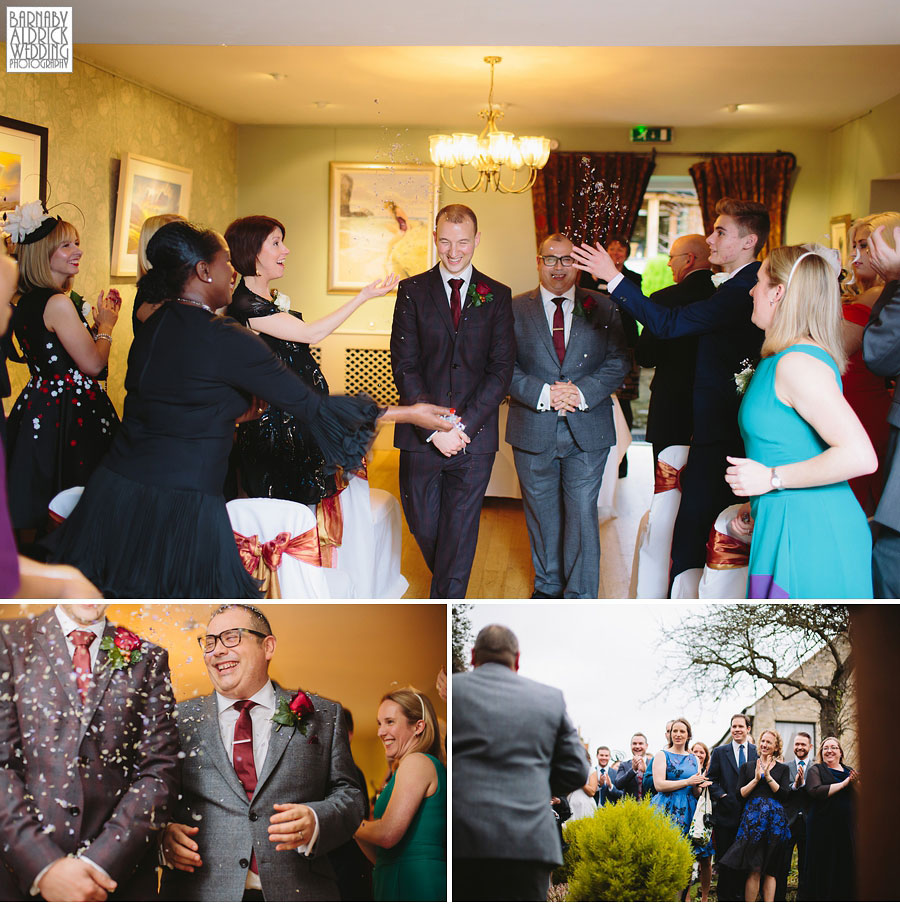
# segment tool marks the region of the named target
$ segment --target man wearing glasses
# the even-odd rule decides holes
[[[652,443],[654,463],[663,449],[671,445],[690,445],[693,428],[693,390],[698,338],[694,335],[661,340],[645,328],[637,341],[636,358],[642,367],[655,367],[655,373],[650,385],[651,394],[647,418],[646,440]],[[711,296],[715,291],[709,259],[710,250],[701,234],[689,234],[676,239],[672,245],[668,261],[675,283],[650,295],[652,301],[667,308],[677,308]]]
[[[277,644],[266,616],[252,606],[224,605],[215,611],[203,636],[198,638],[214,692],[178,705],[178,725],[184,757],[182,796],[173,822],[166,829],[162,842],[165,870],[160,894],[167,900],[260,901],[339,900],[339,893],[327,852],[351,838],[366,814],[366,794],[356,784],[341,705],[314,695],[282,689],[268,677],[269,664]]]
[[[597,499],[609,450],[616,440],[611,397],[630,366],[620,315],[607,295],[576,288],[577,274],[570,239],[555,233],[542,242],[537,261],[540,286],[512,299],[517,353],[512,383],[506,439],[512,447],[521,488],[535,574],[533,598],[596,598],[599,586],[600,549]]]

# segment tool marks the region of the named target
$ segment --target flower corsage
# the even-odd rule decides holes
[[[734,378],[737,394],[744,395],[755,371],[755,366],[750,360],[746,359],[741,361],[742,370],[734,374]]]
[[[279,310],[283,312],[290,311],[291,305],[290,297],[286,294],[276,289],[272,289],[272,298],[274,303]]]
[[[597,299],[591,295],[589,295],[584,299],[580,301],[577,297],[574,303],[573,315],[584,318],[588,318],[595,310],[597,306]]]
[[[297,727],[303,735],[307,735],[308,718],[316,711],[308,694],[300,689],[290,702],[283,696],[279,698],[279,702],[272,718],[273,723],[280,726]]]
[[[100,648],[108,653],[108,665],[114,670],[124,669],[140,662],[143,657],[141,650],[141,640],[137,635],[123,627],[118,627],[113,635],[106,635],[101,639]]]
[[[467,295],[467,307],[478,308],[486,303],[490,303],[494,297],[491,287],[485,283],[480,281],[476,283],[470,283]]]

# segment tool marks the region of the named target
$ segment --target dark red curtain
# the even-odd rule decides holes
[[[690,167],[689,171],[694,181],[707,233],[712,231],[716,216],[715,207],[720,198],[727,197],[760,202],[767,207],[771,222],[769,239],[761,254],[764,258],[769,249],[782,245],[793,173],[796,167],[796,160],[793,154],[780,152],[775,154],[727,154],[717,155]]]
[[[615,232],[630,237],[655,164],[655,154],[575,152],[552,152],[546,166],[538,173],[532,192],[536,240],[536,246],[550,233],[559,232],[570,238],[575,244],[600,242],[605,245],[607,236]]]

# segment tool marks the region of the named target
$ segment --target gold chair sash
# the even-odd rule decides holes
[[[713,527],[708,538],[706,563],[708,567],[718,570],[742,568],[748,565],[749,561],[750,545],[733,537],[719,532]]]
[[[266,599],[275,599],[282,598],[277,573],[284,555],[288,555],[304,562],[318,567],[322,566],[320,556],[316,529],[312,528],[292,538],[287,531],[280,532],[273,540],[261,543],[257,535],[245,536],[235,531],[233,533],[243,565],[252,576],[261,581]]]
[[[658,460],[657,462],[654,480],[654,494],[676,489],[681,492],[681,477],[682,469],[678,469],[668,463]]]
[[[343,525],[343,511],[340,495],[349,484],[350,480],[340,467],[335,474],[337,489],[335,494],[324,499],[316,505],[316,514],[319,548],[322,567],[334,567],[334,550],[342,545]],[[367,480],[367,465],[364,459],[361,467],[351,474]]]

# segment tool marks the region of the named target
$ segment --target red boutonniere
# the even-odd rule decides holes
[[[580,317],[585,318],[589,317],[595,310],[597,306],[597,301],[595,297],[589,295],[583,300],[576,299],[574,305],[573,314]]]
[[[118,627],[113,635],[106,635],[101,639],[100,648],[108,653],[108,663],[111,669],[119,670],[124,669],[141,661],[143,656],[141,651],[142,641],[137,635],[123,627]]]
[[[308,694],[300,690],[289,703],[286,697],[281,696],[272,720],[277,725],[299,728],[303,736],[307,734],[308,718],[316,712],[314,706]]]
[[[483,282],[474,283],[470,283],[467,295],[467,307],[478,308],[484,304],[492,301],[494,296],[490,286]]]

